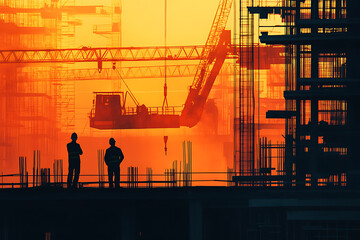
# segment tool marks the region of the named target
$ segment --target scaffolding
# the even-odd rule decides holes
[[[236,86],[235,91],[235,103],[234,152],[234,169],[236,173],[236,181],[243,179],[246,184],[255,184],[261,175],[261,148],[259,139],[265,137],[274,142],[279,142],[278,147],[283,140],[279,132],[284,132],[284,120],[266,119],[266,113],[268,109],[279,109],[283,108],[285,101],[282,93],[285,89],[285,71],[284,67],[286,58],[284,46],[267,46],[259,42],[260,26],[263,23],[259,17],[253,14],[257,8],[266,7],[272,4],[281,7],[281,1],[261,1],[249,0],[240,2],[240,33],[239,40],[240,44],[239,53],[240,59],[239,82]],[[275,158],[271,160],[275,166],[279,166]],[[282,168],[275,171],[281,172]]]
[[[254,65],[254,46],[253,42],[254,38],[254,17],[248,12],[247,7],[254,4],[253,0],[240,1],[240,43],[239,56],[241,56],[239,83],[236,96],[236,105],[235,126],[235,133],[236,137],[235,144],[236,147],[235,152],[236,158],[238,159],[235,163],[235,171],[241,175],[254,175],[254,162],[255,146],[254,142],[255,134],[255,111],[254,79],[255,77],[253,63]]]
[[[69,80],[58,76],[59,71],[72,71],[74,64],[59,63],[43,64],[43,61],[38,61],[42,64],[4,64],[0,65],[1,78],[0,105],[1,109],[0,116],[0,165],[2,169],[14,169],[14,164],[19,155],[29,155],[33,149],[41,149],[43,157],[50,162],[54,160],[58,144],[57,140],[60,134],[75,131],[75,80]],[[103,6],[76,6],[74,0],[68,1],[38,0],[26,0],[12,1],[0,0],[0,27],[1,31],[0,42],[3,50],[24,49],[56,49],[73,47],[75,43],[75,27],[82,23],[75,17],[79,15],[95,14],[108,19],[107,13]],[[112,11],[116,13],[117,29],[117,46],[121,33],[121,3],[116,3]],[[40,72],[42,79],[37,78]],[[109,18],[110,22],[115,21]]]
[[[55,118],[52,95],[54,90],[51,81],[39,83],[31,77],[35,71],[48,71],[49,67],[39,66],[32,66],[31,68],[25,65],[2,65],[0,70],[2,74],[2,89],[0,95],[2,123],[0,126],[1,138],[1,167],[4,169],[11,167],[17,157],[16,154],[26,154],[33,150],[41,147],[46,157],[49,156],[53,146],[52,142],[54,138],[54,126]],[[52,48],[56,48],[56,34],[54,34],[56,19],[46,19],[42,18],[40,6],[44,4],[42,1],[28,0],[20,1],[0,1],[0,23],[2,31],[0,42],[4,49],[15,49],[38,48],[46,43],[46,47]]]

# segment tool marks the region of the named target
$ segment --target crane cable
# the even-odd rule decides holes
[[[164,76],[165,80],[164,85],[164,98],[162,108],[162,109],[164,113],[164,109],[168,108],[167,93],[167,57],[167,0],[165,0],[165,12],[164,31],[165,37],[164,35],[165,43],[165,47],[164,64]]]
[[[164,35],[165,46],[164,71],[164,80],[165,78],[164,87],[164,96],[163,105],[162,107],[163,113],[167,113],[163,111],[167,108],[168,108],[167,93],[167,67],[166,63],[167,55],[167,47],[166,49],[167,43],[167,4],[167,0],[163,0],[165,1],[165,8],[164,13],[165,11],[164,27],[164,31],[165,37]],[[164,141],[165,147],[164,145],[165,157],[167,154],[167,146],[168,136],[166,135],[164,135]]]
[[[122,81],[128,90],[128,92],[131,98],[134,102],[137,105],[135,106],[139,106],[139,103],[135,96],[132,92],[130,88],[128,86],[125,81],[122,77],[120,72],[117,68],[115,69],[114,69],[117,73],[119,77]]]

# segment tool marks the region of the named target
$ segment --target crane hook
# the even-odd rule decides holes
[[[102,69],[102,62],[100,58],[98,58],[98,72],[101,73]]]
[[[165,155],[167,155],[167,146],[168,136],[164,136],[164,140],[165,146],[164,151],[165,149]]]

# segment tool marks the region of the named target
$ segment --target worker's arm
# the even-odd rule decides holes
[[[105,162],[108,166],[109,156],[108,149],[107,149],[104,157]]]
[[[122,150],[119,148],[119,155],[120,163],[123,161],[124,157]]]
[[[78,144],[79,150],[79,155],[82,155],[83,153],[82,148],[81,150],[80,144]]]

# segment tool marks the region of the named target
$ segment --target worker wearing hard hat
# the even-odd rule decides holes
[[[68,157],[69,163],[69,170],[67,180],[67,187],[69,188],[74,187],[72,188],[77,188],[78,180],[79,180],[80,168],[80,157],[83,153],[83,152],[79,144],[76,142],[78,137],[76,133],[74,131],[71,136],[72,141],[71,142],[67,144]],[[73,179],[73,175],[74,173],[74,178]],[[75,175],[74,172],[74,170],[75,171]]]
[[[106,150],[105,157],[105,163],[107,164],[108,168],[109,188],[113,188],[113,177],[115,174],[115,188],[117,188],[121,185],[119,185],[120,181],[120,163],[123,161],[124,157],[123,153],[121,149],[115,146],[115,142],[116,142],[114,138],[110,138],[109,141],[110,147]]]

